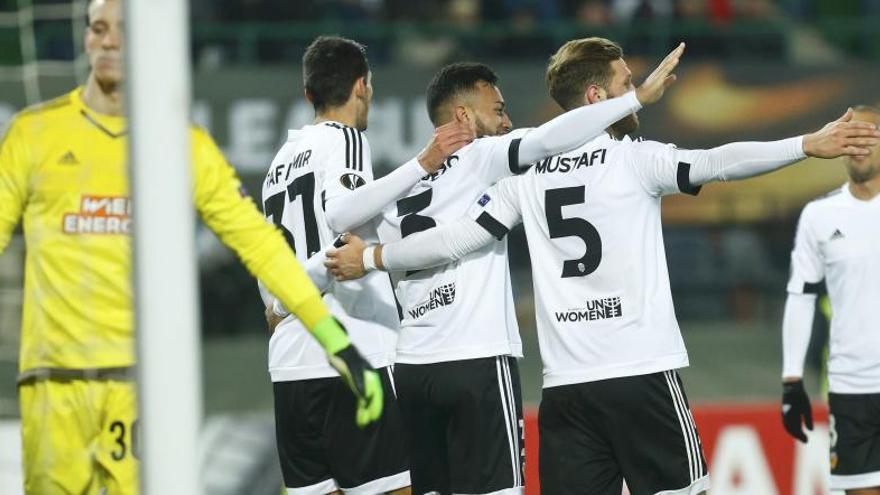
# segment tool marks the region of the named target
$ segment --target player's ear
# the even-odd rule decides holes
[[[309,103],[314,103],[311,95],[308,90],[304,88],[303,92],[304,94],[304,96]]]
[[[466,106],[462,105],[456,105],[453,109],[453,118],[458,122],[469,123],[473,120],[469,110]]]
[[[607,99],[607,95],[605,89],[595,84],[590,84],[586,89],[584,97],[585,101],[583,102],[586,104],[594,104]]]
[[[367,95],[367,86],[366,77],[361,77],[356,80],[353,88],[353,92],[356,97],[361,98],[365,98]]]

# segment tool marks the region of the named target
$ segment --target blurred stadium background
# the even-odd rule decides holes
[[[621,42],[634,73],[641,76],[680,39],[688,43],[678,82],[661,104],[642,112],[642,136],[693,148],[709,147],[732,140],[775,139],[810,131],[857,103],[880,104],[879,0],[191,0],[193,83],[192,118],[211,131],[254,195],[259,195],[262,176],[286,130],[309,122],[313,113],[303,98],[299,58],[316,34],[341,34],[368,45],[375,91],[368,132],[379,174],[417,153],[431,130],[424,107],[424,90],[433,72],[444,63],[463,59],[483,61],[495,67],[515,126],[538,125],[561,111],[545,94],[543,72],[547,57],[565,40],[597,34]],[[665,239],[676,308],[691,356],[691,367],[683,373],[714,471],[715,494],[825,494],[822,475],[828,460],[818,434],[809,449],[795,448],[778,423],[781,358],[780,328],[789,253],[800,207],[846,181],[842,164],[811,162],[775,175],[724,186],[710,186],[697,198],[672,197],[664,201]],[[279,478],[273,443],[271,388],[266,371],[267,334],[255,282],[205,228],[198,235],[206,411],[205,476],[210,493],[277,493]],[[80,80],[87,69],[80,55],[85,1],[0,0],[0,125],[25,105],[61,94]],[[15,384],[24,248],[20,237],[0,259],[0,483],[0,493],[15,493],[18,475]],[[528,258],[521,230],[510,240],[522,334],[528,349],[521,369],[526,403],[534,408],[540,397],[540,364],[534,325]],[[821,400],[819,374],[826,323],[817,317],[807,382],[815,400]]]

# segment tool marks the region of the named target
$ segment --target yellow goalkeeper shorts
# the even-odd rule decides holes
[[[23,436],[23,456],[26,495],[86,494],[126,495],[139,493],[138,467],[138,432],[135,382],[130,381],[49,378],[26,381],[19,385],[19,391]]]

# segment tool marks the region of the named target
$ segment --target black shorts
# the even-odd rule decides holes
[[[841,490],[880,487],[880,394],[845,394],[829,393],[830,416],[829,421],[831,481],[831,490]]]
[[[523,482],[523,465],[524,453],[521,390],[516,359],[508,356],[427,364],[396,364],[395,375],[401,412],[411,445],[411,472],[414,495],[436,492],[442,495],[453,493],[482,494],[508,490],[512,493],[521,493]]]
[[[671,495],[695,495],[708,489],[708,472],[701,445],[678,374],[674,370],[657,373],[545,388],[539,411],[540,451],[539,469],[542,492],[555,495],[620,495],[624,479],[632,495],[652,495],[661,492]]]
[[[275,407],[276,437],[283,478],[288,494],[307,495],[322,495],[340,489],[353,494],[374,494],[410,486],[409,457],[395,394],[391,367],[377,370],[382,375],[385,400],[383,414],[379,422],[362,429],[357,426],[355,419],[356,399],[340,378],[327,378],[273,383]]]

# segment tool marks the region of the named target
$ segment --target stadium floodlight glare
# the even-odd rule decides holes
[[[127,34],[127,103],[130,133],[130,172],[133,204],[134,234],[133,240],[136,331],[138,349],[139,411],[141,430],[141,481],[144,495],[177,494],[199,495],[203,492],[200,481],[201,465],[198,444],[202,421],[202,401],[194,244],[194,229],[188,125],[190,90],[188,31],[188,2],[177,0],[129,0],[124,2]]]

